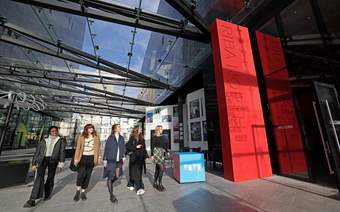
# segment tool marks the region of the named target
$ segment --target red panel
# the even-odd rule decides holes
[[[274,132],[280,166],[281,174],[307,174],[307,167],[303,148],[303,144],[292,98],[291,89],[289,83],[288,73],[283,52],[281,45],[280,39],[275,37],[258,32],[256,32],[256,36],[266,83],[271,116],[274,127]]]
[[[211,38],[215,71],[216,86],[218,101],[223,160],[224,166],[224,178],[234,181],[240,181],[265,177],[272,175],[269,155],[260,98],[250,42],[249,35],[247,28],[216,19],[211,28]]]
[[[173,154],[173,159],[172,157],[174,165],[173,171],[173,175],[175,179],[179,182],[180,182],[180,162],[179,155],[177,154]]]

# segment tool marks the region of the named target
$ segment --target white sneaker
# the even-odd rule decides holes
[[[134,189],[134,187],[132,186],[128,187],[127,188],[131,191],[135,190]]]
[[[146,192],[145,191],[144,189],[140,189],[137,191],[137,195],[142,195]]]

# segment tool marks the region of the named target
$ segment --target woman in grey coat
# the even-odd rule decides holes
[[[116,124],[115,123],[112,127],[112,133],[108,138],[105,144],[103,159],[104,169],[104,178],[107,178],[107,185],[110,197],[110,201],[114,203],[115,203],[119,202],[113,193],[113,183],[123,174],[122,171],[123,162],[125,158],[125,153],[126,153],[124,137],[120,135],[120,125]]]

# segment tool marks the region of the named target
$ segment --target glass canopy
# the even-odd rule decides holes
[[[159,104],[196,74],[197,68],[211,53],[209,42],[209,35],[195,26],[197,20],[205,22],[207,27],[216,17],[230,19],[242,13],[250,13],[261,1],[237,1],[207,0],[195,1],[197,5],[188,0],[184,1],[156,0],[106,0],[84,1],[84,5],[75,0],[59,1],[50,4],[40,0],[29,1],[23,0],[1,0],[0,15],[2,23],[0,27],[0,72],[1,90],[22,91],[26,93],[41,97],[47,103],[46,112],[56,114],[68,112],[73,113],[90,112],[94,114],[104,114],[112,116],[143,118],[145,106]],[[177,3],[184,2],[197,13],[197,18],[185,17],[179,8],[175,8]]]

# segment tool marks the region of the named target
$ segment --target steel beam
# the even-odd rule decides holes
[[[40,7],[82,16],[100,20],[134,27],[157,32],[188,39],[196,40],[202,42],[209,42],[209,35],[200,32],[193,27],[187,26],[180,21],[164,17],[159,15],[130,8],[116,5],[112,3],[107,3],[99,1],[91,1],[83,0],[75,1],[41,0],[11,0],[13,1],[27,4]],[[138,14],[140,16],[139,21],[135,21]]]
[[[210,30],[208,25],[205,21],[199,14],[196,10],[195,6],[194,5],[190,5],[184,0],[167,0],[165,1],[180,13],[193,24],[202,32],[207,36],[210,37]]]
[[[86,114],[93,115],[102,116],[119,117],[126,118],[141,119],[141,117],[136,116],[132,116],[121,114],[108,113],[104,113],[96,111],[89,111],[91,110],[84,111],[76,109],[75,109],[69,108],[71,109],[47,109],[44,111],[51,112],[55,112],[72,113]]]
[[[6,75],[24,77],[38,78],[42,78],[50,80],[55,80],[68,81],[81,82],[97,84],[124,86],[126,82],[126,86],[130,87],[153,88],[155,87],[149,86],[142,82],[134,81],[130,79],[118,78],[106,76],[96,75],[92,74],[76,73],[61,71],[54,70],[50,69],[44,69],[31,67],[27,67],[18,65],[0,65],[0,75]]]
[[[36,82],[30,81],[21,81],[5,78],[7,79],[1,79],[0,77],[0,82],[1,80],[3,81],[16,83],[29,85],[31,86],[44,87],[49,89],[58,90],[74,93],[86,95],[90,96],[101,97],[101,98],[116,101],[121,101],[121,98],[115,97],[109,95],[94,93],[69,88],[54,86],[41,84]],[[142,105],[147,106],[145,105],[150,105],[150,103],[141,104],[143,103],[133,101],[137,105]],[[130,102],[132,101],[127,100],[124,100]],[[152,103],[151,105],[153,105]]]
[[[75,106],[84,107],[92,107],[96,109],[100,109],[115,110],[121,112],[125,112],[133,114],[143,114],[146,112],[131,109],[123,108],[116,106],[111,105],[107,105],[99,103],[87,102],[91,104],[92,105],[85,104],[81,104],[71,101],[72,102],[62,101],[55,101],[51,102],[47,101],[48,102],[44,101],[47,103],[51,105],[52,104],[57,104],[65,105],[71,107]]]

